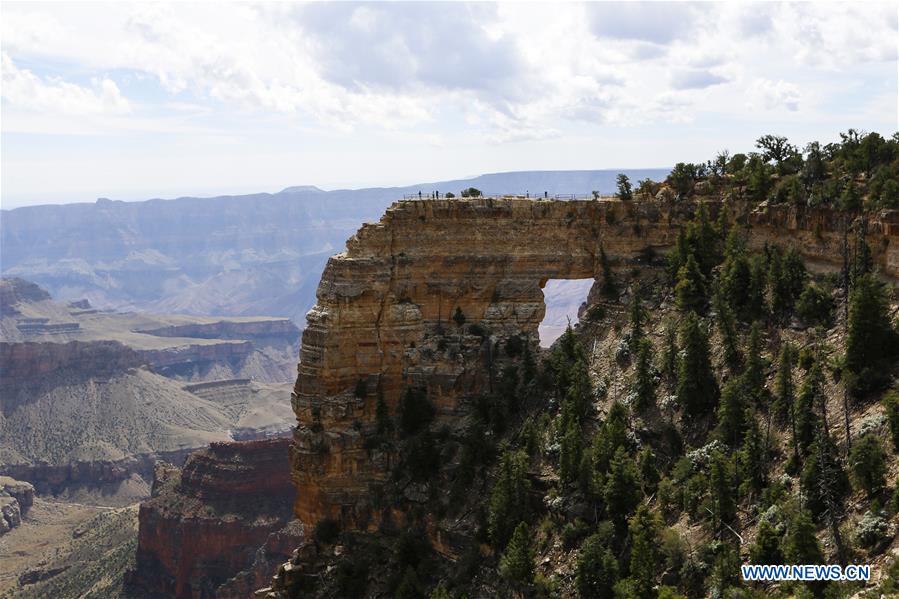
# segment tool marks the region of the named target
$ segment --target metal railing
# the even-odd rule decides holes
[[[542,194],[536,194],[528,192],[522,193],[498,193],[482,192],[481,195],[475,197],[496,199],[503,198],[510,198],[544,200],[579,200],[602,199],[612,199],[616,197],[614,194],[595,194],[591,193],[583,194],[551,194],[547,192]],[[403,194],[402,199],[407,200],[456,199],[469,199],[454,191],[452,198],[447,198],[445,192],[439,192],[436,197],[434,192],[422,192],[411,194]]]

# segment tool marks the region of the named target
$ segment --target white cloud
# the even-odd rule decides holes
[[[366,125],[393,129],[440,123],[441,114],[474,113],[481,132],[498,139],[542,136],[561,129],[563,121],[630,124],[665,117],[664,106],[681,91],[716,89],[715,96],[687,96],[678,100],[679,114],[708,110],[715,100],[719,112],[737,115],[755,79],[795,83],[796,72],[807,68],[844,69],[861,61],[895,61],[895,8],[877,6],[758,3],[750,5],[648,2],[583,4],[347,3],[321,4],[224,4],[54,5],[53,9],[8,5],[1,26],[5,51],[12,58],[72,67],[99,76],[97,87],[78,87],[111,108],[122,95],[109,73],[124,72],[151,75],[173,100],[307,120],[347,132]],[[758,94],[757,107],[797,106],[799,92],[771,83]],[[56,96],[83,97],[60,81],[25,71]]]
[[[782,80],[773,81],[765,79],[756,79],[751,88],[747,108],[773,110],[784,108],[790,111],[799,111],[802,95],[798,86]]]
[[[330,182],[407,180],[398,172],[434,173],[434,178],[453,178],[455,165],[465,174],[490,169],[664,165],[672,159],[704,160],[720,147],[749,143],[772,126],[782,134],[820,137],[847,127],[888,130],[896,125],[896,4],[828,3],[343,3],[299,5],[292,3],[68,3],[45,4],[5,3],[0,28],[3,55],[2,132],[42,134],[4,137],[4,166],[34,159],[33,173],[60,168],[74,147],[100,161],[136,164],[124,179],[187,181],[195,175],[176,168],[188,147],[201,177],[220,185],[221,159],[233,181],[261,172],[284,184]],[[10,189],[46,184],[32,176],[4,177],[4,198]],[[86,135],[117,136],[115,143],[78,145]]]
[[[705,69],[680,69],[673,71],[671,77],[671,81],[673,88],[678,90],[695,89],[702,89],[727,82],[728,78]]]
[[[18,68],[10,57],[4,52],[2,56],[2,98],[12,105],[30,111],[72,115],[117,114],[130,112],[130,105],[127,99],[123,97],[115,82],[105,77],[93,77],[91,87],[85,87],[58,79],[50,79],[38,77],[29,70]]]

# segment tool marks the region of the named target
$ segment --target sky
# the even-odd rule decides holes
[[[705,161],[723,149],[748,152],[759,135],[782,134],[801,146],[812,140],[833,141],[849,127],[890,135],[897,130],[897,23],[899,3],[491,3],[78,3],[3,3],[0,7],[2,78],[0,113],[0,204],[4,208],[45,203],[276,191],[292,185],[316,185],[326,189],[409,184],[513,170],[665,167],[681,161]]]

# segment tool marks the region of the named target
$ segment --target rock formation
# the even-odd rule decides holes
[[[0,536],[13,528],[19,526],[22,518],[33,504],[34,496],[34,488],[30,483],[18,480],[5,476],[0,476]]]
[[[147,489],[156,458],[182,463],[186,453],[215,441],[281,436],[290,428],[292,418],[286,395],[294,378],[299,329],[288,319],[261,317],[213,318],[97,311],[86,301],[56,302],[40,287],[18,278],[0,278],[0,378],[0,473],[29,480],[43,492],[59,493],[83,487],[111,497],[119,487],[128,487],[128,497],[137,488],[126,484],[135,474],[145,480],[132,482]],[[207,382],[197,388],[187,383]]]
[[[157,467],[151,499],[142,504],[139,513],[139,531],[136,567],[128,576],[129,587],[135,592],[190,598],[245,597],[264,583],[276,564],[287,558],[293,548],[302,542],[303,525],[291,521],[291,503],[294,491],[289,474],[287,456],[288,439],[269,440],[212,444],[209,448],[190,454],[182,470],[162,463]]]
[[[697,203],[594,201],[539,201],[517,198],[480,198],[396,202],[377,223],[364,225],[347,243],[346,251],[328,260],[303,336],[299,374],[291,400],[298,422],[291,448],[291,468],[297,488],[295,515],[308,526],[330,517],[351,528],[370,529],[379,522],[378,508],[370,501],[372,486],[386,479],[391,458],[365,445],[375,433],[379,401],[393,414],[405,388],[422,389],[437,409],[438,422],[451,426],[459,422],[466,400],[490,389],[503,342],[517,335],[534,348],[545,307],[541,289],[548,279],[598,278],[602,270],[601,252],[619,266],[673,245],[682,223],[691,218]],[[767,241],[795,242],[805,258],[829,268],[840,268],[844,222],[830,209],[801,209],[783,206],[756,209],[731,203],[728,207],[749,230],[749,244],[759,247]],[[867,238],[876,264],[887,277],[899,276],[899,213],[887,212],[866,217]],[[708,201],[712,218],[723,203]]]

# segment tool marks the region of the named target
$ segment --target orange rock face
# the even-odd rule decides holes
[[[182,470],[170,466],[157,468],[152,498],[141,505],[139,513],[139,534],[135,569],[128,576],[129,587],[133,592],[197,599],[228,597],[247,591],[244,596],[251,596],[250,588],[256,585],[303,540],[303,526],[290,525],[293,490],[287,467],[287,439],[212,444],[209,448],[190,454]]]
[[[696,203],[593,201],[553,201],[477,198],[396,202],[377,223],[364,225],[347,243],[347,251],[330,258],[318,289],[316,306],[307,314],[298,376],[292,401],[298,424],[291,447],[292,476],[297,487],[295,515],[308,526],[324,518],[338,518],[346,527],[369,528],[377,524],[378,513],[370,498],[374,484],[384,480],[390,469],[390,457],[366,448],[365,439],[373,434],[378,396],[393,414],[405,387],[423,387],[438,411],[438,421],[451,426],[461,419],[465,399],[486,391],[491,384],[492,347],[515,334],[534,346],[545,309],[542,287],[548,279],[596,278],[601,272],[601,250],[618,266],[634,262],[648,250],[663,250],[673,245],[682,224],[692,217]],[[834,266],[841,264],[841,222],[832,211],[779,208],[747,214],[734,204],[728,208],[749,228],[750,244],[795,242],[806,259]],[[899,229],[895,212],[867,217],[868,242],[884,274],[899,274]],[[722,203],[707,202],[712,218]],[[458,312],[468,325],[461,327],[453,316]]]

